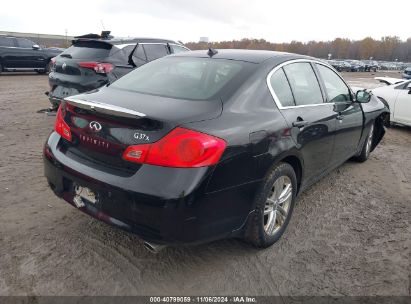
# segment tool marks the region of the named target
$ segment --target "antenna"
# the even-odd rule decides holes
[[[207,55],[211,58],[218,53],[218,51],[210,47],[208,50]]]
[[[105,27],[102,19],[100,20],[103,30],[105,30]]]

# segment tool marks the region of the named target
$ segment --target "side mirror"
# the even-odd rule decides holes
[[[411,81],[407,86],[408,94],[411,94]]]
[[[370,93],[365,90],[360,90],[356,92],[355,97],[356,101],[360,103],[366,103],[370,101],[371,97],[371,93]]]
[[[32,46],[32,49],[35,50],[39,50],[40,48],[40,46],[36,44]]]

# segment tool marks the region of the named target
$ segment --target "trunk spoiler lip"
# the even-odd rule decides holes
[[[129,117],[133,118],[138,117],[146,117],[146,114],[136,111],[122,107],[110,104],[93,101],[89,101],[81,99],[70,97],[66,97],[68,98],[64,98],[64,101],[84,109],[100,112],[108,114],[113,114],[125,117]]]

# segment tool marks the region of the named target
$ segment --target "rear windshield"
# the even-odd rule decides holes
[[[183,57],[168,57],[153,61],[136,69],[132,72],[124,76],[112,84],[112,87],[122,89],[143,93],[174,98],[197,100],[206,100],[211,98],[219,92],[231,82],[240,75],[246,63],[237,61],[218,59]]]
[[[76,41],[72,46],[65,50],[62,54],[70,55],[71,58],[76,59],[89,59],[104,58],[108,57],[112,46],[111,44],[95,41]]]

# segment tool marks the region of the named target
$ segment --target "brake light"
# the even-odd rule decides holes
[[[112,71],[114,67],[113,65],[109,63],[91,62],[81,62],[80,61],[79,66],[85,68],[92,69],[97,73],[102,74],[106,74]]]
[[[183,128],[176,128],[169,133],[164,137],[158,141],[152,144],[146,144],[129,146],[125,151],[123,155],[123,159],[133,162],[169,167],[182,167],[184,168],[209,166],[218,163],[226,147],[226,142],[219,138],[203,133]]]
[[[54,128],[57,133],[67,140],[70,141],[72,140],[71,132],[70,128],[66,122],[64,120],[65,112],[65,102],[61,102],[56,115],[55,127]]]
[[[52,70],[55,69],[56,61],[56,57],[54,57],[50,59],[50,67]]]

